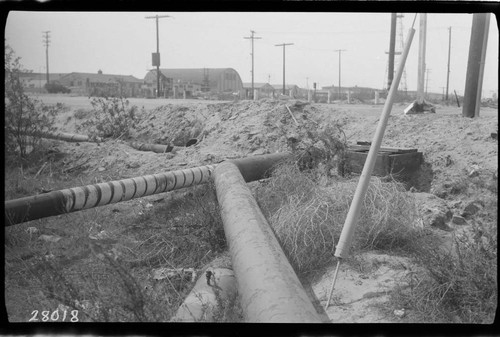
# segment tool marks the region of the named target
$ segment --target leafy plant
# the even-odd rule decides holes
[[[48,132],[52,132],[57,129],[54,127],[55,117],[62,108],[62,105],[47,106],[37,100],[30,97],[25,93],[22,82],[20,78],[21,73],[26,72],[22,67],[20,61],[20,57],[16,57],[14,50],[7,44],[5,50],[5,145],[5,149],[7,157],[15,156],[26,161],[29,153],[35,151],[40,147],[43,134]]]
[[[137,106],[133,105],[129,107],[129,101],[121,97],[120,98],[114,97],[109,98],[105,97],[95,97],[91,99],[92,109],[92,117],[77,127],[80,130],[85,129],[90,137],[114,138],[127,137],[129,136],[132,129],[137,125],[140,120]]]

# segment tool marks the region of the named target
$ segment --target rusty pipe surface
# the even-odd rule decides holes
[[[279,243],[246,184],[244,178],[235,163],[226,161],[218,165],[214,172],[214,176],[217,196],[221,211],[226,239],[229,247],[233,267],[236,277],[241,305],[245,315],[245,319],[250,322],[284,322],[295,323],[312,322],[321,323],[320,318],[281,248]]]
[[[54,191],[44,194],[5,201],[5,225],[8,226],[32,220],[110,204],[146,196],[170,191],[205,183],[209,180],[213,173],[215,167],[211,165],[198,167],[120,180]]]

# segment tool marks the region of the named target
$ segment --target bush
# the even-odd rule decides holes
[[[86,119],[92,116],[92,112],[91,110],[83,109],[77,109],[74,114],[74,118],[79,119]]]
[[[15,52],[10,46],[6,45],[5,53],[5,149],[7,157],[17,156],[21,159],[26,160],[30,152],[37,150],[41,144],[42,133],[55,131],[54,123],[56,114],[63,108],[62,105],[47,106],[35,99],[31,98],[25,93],[20,79],[20,75],[23,71],[20,62],[20,58],[15,56]]]
[[[85,129],[89,136],[92,137],[113,138],[128,137],[132,129],[137,125],[140,120],[138,113],[138,109],[136,105],[129,106],[129,101],[122,98],[118,98],[114,97],[110,98],[95,97],[91,99],[92,108],[92,115],[90,119],[84,122],[76,128],[79,130]]]

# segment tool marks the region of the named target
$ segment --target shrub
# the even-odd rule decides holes
[[[15,56],[14,50],[8,45],[6,44],[5,53],[5,148],[7,157],[16,155],[21,159],[26,160],[30,152],[38,149],[41,144],[42,133],[55,131],[54,123],[55,121],[55,115],[64,107],[61,105],[47,106],[35,99],[31,98],[25,93],[20,79],[20,75],[23,71],[20,62],[20,58]]]
[[[83,109],[77,109],[74,114],[74,118],[79,119],[86,119],[92,116],[92,112],[91,110]]]
[[[136,105],[129,106],[129,101],[122,98],[111,97],[113,98],[94,97],[91,101],[92,107],[92,115],[90,119],[84,122],[76,128],[79,130],[85,129],[90,137],[115,138],[128,137],[131,131],[137,124],[140,120],[138,113],[138,109]]]

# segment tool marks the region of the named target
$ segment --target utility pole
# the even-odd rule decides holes
[[[253,99],[254,93],[254,40],[257,39],[261,39],[261,37],[255,37],[254,35],[255,31],[251,30],[251,36],[249,37],[244,37],[244,39],[251,39],[252,53],[251,51],[252,61],[251,79],[252,87],[251,94]]]
[[[347,51],[342,49],[338,49],[334,51],[338,51],[339,55],[339,90],[338,88],[339,96],[339,100],[341,100],[341,51]]]
[[[163,18],[172,17],[168,15],[158,16],[160,15],[157,15],[153,16],[148,16],[144,18],[149,19],[156,19],[156,31],[157,49],[156,53],[157,54],[153,53],[152,60],[152,65],[157,67],[157,98],[161,97],[160,96],[160,68],[159,70],[160,64],[159,42],[159,24],[158,22],[159,18]]]
[[[419,39],[419,44],[418,67],[418,73],[417,96],[417,103],[420,105],[424,103],[424,85],[425,71],[426,63],[425,65],[426,42],[427,13],[421,13],[420,16]]]
[[[448,28],[449,32],[449,44],[448,55],[447,72],[446,91],[446,95],[445,100],[448,101],[449,82],[450,68],[450,62],[451,44],[451,31],[452,27],[451,26]]]
[[[474,13],[472,23],[470,43],[466,77],[466,82],[464,94],[463,108],[462,113],[463,117],[478,117],[479,115],[484,68],[490,17],[490,13]]]
[[[278,44],[274,46],[283,46],[283,95],[285,95],[285,46],[289,45],[293,45],[295,43],[281,43],[283,44]]]
[[[389,56],[388,76],[387,89],[389,90],[391,86],[393,80],[394,74],[394,65],[395,51],[396,31],[397,17],[397,13],[391,13],[391,22],[390,37]]]
[[[428,95],[428,85],[429,73],[431,69],[426,69],[426,81],[425,90],[425,94]]]
[[[49,38],[51,37],[49,35],[50,31],[44,31],[43,33],[45,34],[43,43],[44,42],[46,49],[46,81],[48,85],[49,83],[49,62],[48,49],[50,42]]]

